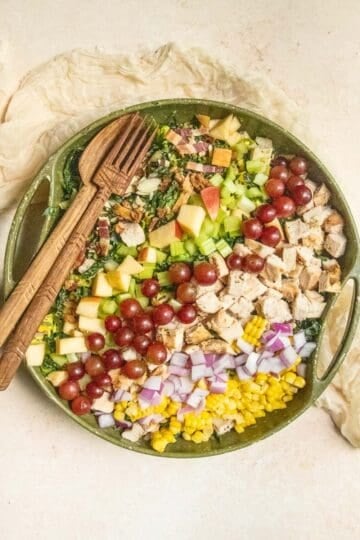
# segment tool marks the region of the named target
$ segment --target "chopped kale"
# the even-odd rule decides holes
[[[72,199],[78,190],[81,182],[78,166],[79,160],[83,150],[78,148],[71,151],[67,157],[64,167],[63,172],[63,181],[62,185],[63,189],[63,195],[62,200],[67,201]]]
[[[306,337],[308,341],[317,341],[319,335],[322,327],[322,321],[319,319],[306,319],[306,320],[298,322],[297,324],[297,328],[304,331]]]

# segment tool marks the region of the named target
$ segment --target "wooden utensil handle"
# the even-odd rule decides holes
[[[96,192],[96,186],[89,184],[80,189],[73,202],[62,218],[56,226],[48,238],[31,263],[29,267],[3,306],[0,311],[0,347],[4,344],[32,299],[38,289],[67,241],[79,220],[93,198]]]
[[[63,250],[30,304],[15,331],[5,346],[0,363],[0,390],[5,390],[14,376],[39,326],[49,311],[57,296],[66,278],[72,269],[80,252],[93,228],[110,193],[109,188],[101,188],[98,192],[80,221]]]

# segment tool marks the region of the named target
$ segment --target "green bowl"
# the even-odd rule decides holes
[[[234,113],[241,119],[242,127],[253,136],[257,135],[271,138],[276,149],[283,154],[296,154],[304,156],[309,161],[309,176],[319,182],[325,182],[332,193],[333,204],[345,218],[346,223],[345,230],[348,240],[347,250],[342,262],[344,284],[351,278],[354,282],[353,299],[344,336],[340,347],[330,364],[325,374],[320,378],[317,374],[317,364],[322,334],[319,339],[319,345],[313,357],[306,375],[307,381],[306,387],[289,403],[286,409],[273,412],[258,420],[256,424],[248,428],[241,434],[232,432],[198,445],[181,439],[167,447],[167,451],[161,455],[167,457],[203,457],[231,451],[247,446],[272,434],[287,425],[305,411],[319,396],[330,382],[342,362],[354,336],[360,313],[359,302],[359,271],[360,267],[359,240],[353,217],[341,191],[334,178],[314,154],[302,143],[290,133],[267,119],[248,110],[217,102],[192,99],[177,99],[146,103],[115,112],[97,121],[84,129],[65,144],[51,157],[33,181],[19,206],[13,221],[7,245],[5,261],[4,292],[6,296],[10,293],[26,264],[43,242],[54,224],[55,218],[48,215],[42,222],[39,205],[33,204],[36,199],[38,191],[48,184],[49,189],[47,206],[56,207],[62,197],[62,173],[65,161],[70,152],[77,148],[83,148],[99,130],[116,117],[134,111],[152,115],[159,122],[166,122],[174,111],[180,121],[187,121],[192,119],[195,113],[207,114],[213,117],[223,117],[230,113]],[[29,372],[42,390],[77,423],[100,437],[124,448],[151,455],[159,455],[145,442],[132,443],[121,438],[118,432],[111,429],[100,430],[93,416],[78,417],[73,414],[66,403],[60,399],[54,389],[41,374],[38,368],[28,367]],[[28,221],[38,220],[38,235],[29,236]],[[333,295],[322,318],[326,319],[330,308],[337,299]]]

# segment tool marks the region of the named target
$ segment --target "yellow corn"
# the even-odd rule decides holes
[[[267,320],[259,316],[255,316],[245,325],[244,333],[241,338],[255,346],[258,346],[260,343],[260,339],[267,326]]]

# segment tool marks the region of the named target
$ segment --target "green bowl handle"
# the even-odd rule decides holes
[[[313,398],[314,400],[318,398],[326,388],[331,381],[344,360],[347,353],[348,352],[355,334],[359,320],[360,314],[359,280],[359,268],[360,262],[359,260],[355,267],[355,268],[347,278],[343,284],[342,289],[343,290],[347,282],[352,278],[354,285],[351,304],[346,326],[342,339],[334,356],[324,374],[320,377],[317,376],[317,366],[318,354],[316,355],[313,368]]]

